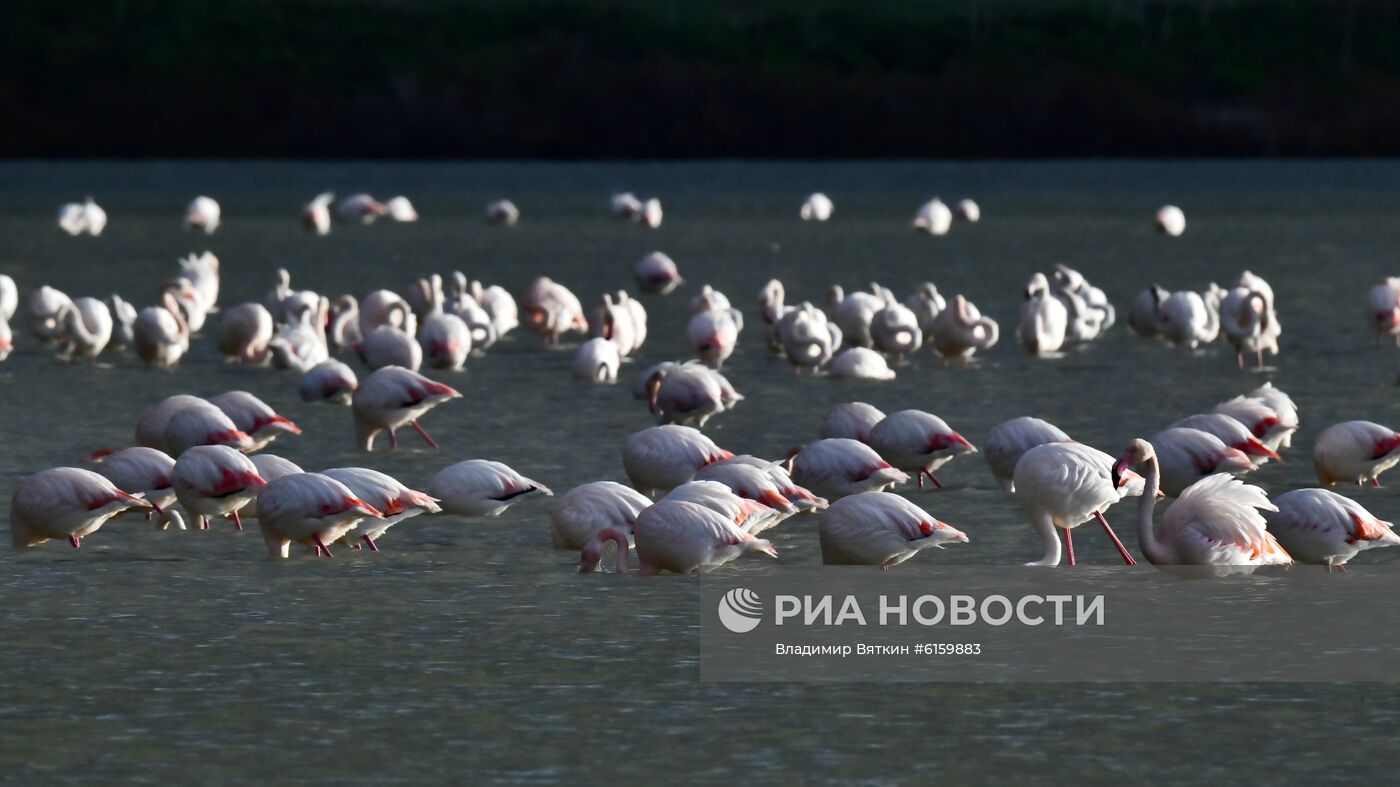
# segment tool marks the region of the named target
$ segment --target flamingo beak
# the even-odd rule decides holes
[[[349,510],[353,510],[366,515],[375,517],[382,518],[383,514],[378,510],[364,501],[354,497],[349,497],[344,500],[349,507]]]
[[[1273,450],[1261,442],[1256,438],[1251,437],[1240,444],[1231,446],[1251,456],[1262,456],[1267,457],[1276,461],[1283,461],[1281,457]]]
[[[1128,457],[1125,456],[1118,459],[1111,468],[1111,482],[1115,488],[1121,488],[1129,479],[1125,479],[1125,473],[1130,473]]]
[[[160,509],[138,495],[131,494],[120,490],[115,490],[119,499],[124,499],[134,501],[134,504],[142,507],[155,508],[158,512]]]

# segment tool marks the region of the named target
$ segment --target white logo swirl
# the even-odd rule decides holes
[[[756,628],[761,621],[763,606],[760,597],[755,593],[745,588],[736,588],[727,592],[721,599],[718,605],[718,615],[721,622],[726,628],[735,633],[747,633]]]

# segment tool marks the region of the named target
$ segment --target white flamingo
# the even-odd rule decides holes
[[[1159,209],[1155,215],[1154,222],[1159,232],[1172,237],[1182,236],[1186,228],[1186,219],[1183,211],[1175,205],[1165,205]]]
[[[938,416],[919,410],[910,409],[892,413],[871,428],[866,443],[895,468],[912,475],[917,479],[919,488],[923,488],[923,478],[927,477],[939,489],[942,485],[932,473],[959,455],[976,452],[976,448]]]
[[[333,557],[328,544],[335,542],[357,528],[362,519],[379,517],[379,511],[355,496],[347,486],[327,476],[315,473],[304,473],[284,476],[269,483],[259,496],[259,527],[271,557],[284,559],[289,557],[290,543],[302,543],[314,548],[317,556]]]
[[[250,302],[237,305],[224,311],[220,318],[217,340],[218,346],[226,361],[253,364],[264,363],[269,355],[268,345],[274,335],[274,325],[272,316],[262,304]]]
[[[1208,476],[1220,473],[1247,473],[1255,468],[1249,456],[1242,451],[1228,446],[1215,435],[1194,428],[1172,427],[1155,434],[1150,441],[1160,465],[1161,479],[1160,486],[1167,496],[1178,497],[1190,486]]]
[[[993,476],[1004,491],[1015,492],[1014,474],[1017,465],[1022,456],[1031,449],[1043,444],[1074,442],[1067,434],[1049,422],[1033,417],[1023,416],[1000,423],[989,431],[982,445],[984,457]]]
[[[686,426],[667,424],[644,429],[631,435],[623,447],[623,461],[624,469],[634,488],[643,493],[666,492],[693,479],[699,469],[714,462],[732,458],[734,454],[720,448],[709,438],[696,429]]]
[[[885,492],[865,492],[840,499],[820,515],[819,536],[823,563],[827,565],[877,565],[886,570],[913,557],[921,550],[950,543],[968,543],[968,535],[945,523],[898,495]]]
[[[829,411],[823,422],[822,438],[845,438],[866,442],[871,428],[885,418],[886,414],[877,408],[864,402],[850,402],[836,405]]]
[[[617,344],[605,338],[594,337],[581,344],[576,351],[571,362],[571,370],[575,378],[592,382],[607,383],[615,382],[622,361]]]
[[[243,432],[251,438],[253,444],[245,450],[250,453],[262,449],[283,434],[300,435],[302,431],[293,421],[279,414],[265,402],[247,391],[235,390],[208,398],[208,401],[224,413],[238,430]]]
[[[255,465],[245,455],[227,446],[215,445],[204,445],[190,448],[179,455],[171,474],[171,479],[177,498],[199,528],[209,529],[208,518],[225,516],[232,519],[237,529],[243,530],[239,510],[256,497],[267,483],[259,474]],[[260,516],[266,516],[266,509],[259,507]]]
[[[358,386],[358,379],[351,368],[339,360],[328,359],[306,371],[301,378],[299,389],[301,399],[308,402],[323,401],[344,405],[350,405],[355,390]]]
[[[220,224],[221,214],[221,208],[218,202],[208,196],[198,196],[189,203],[184,212],[183,223],[186,229],[198,230],[206,234],[213,234]]]
[[[931,324],[932,345],[938,354],[946,358],[967,359],[977,352],[987,350],[996,344],[999,338],[999,325],[989,317],[983,317],[977,307],[960,294],[955,296],[949,307],[941,311]]]
[[[334,194],[330,192],[323,192],[304,205],[301,211],[301,222],[306,230],[318,236],[324,236],[330,233],[331,227],[330,205],[334,199]]]
[[[834,202],[823,193],[817,192],[808,196],[802,205],[799,212],[800,218],[804,221],[826,222],[830,219],[834,210]]]
[[[138,446],[118,451],[102,458],[97,471],[119,489],[127,490],[140,497],[152,506],[156,528],[164,530],[173,524],[182,531],[186,527],[180,514],[170,506],[176,500],[171,478],[175,462],[168,454],[153,448]]]
[[[1400,462],[1400,433],[1374,422],[1355,420],[1335,424],[1324,429],[1317,437],[1313,457],[1314,467],[1320,484],[1351,483],[1362,484],[1368,481],[1374,486],[1380,487],[1378,476]]]
[[[149,503],[116,487],[106,478],[94,472],[78,468],[62,467],[41,471],[20,481],[12,498],[9,521],[12,546],[17,549],[32,547],[51,539],[65,538],[75,548],[81,547],[81,539],[97,531],[107,520],[133,507],[150,507]]]
[[[636,284],[643,292],[665,295],[669,294],[682,284],[683,280],[674,259],[659,251],[654,251],[641,258],[634,267],[633,273]]]
[[[1271,499],[1277,510],[1264,514],[1268,530],[1296,562],[1326,565],[1329,572],[1335,567],[1344,573],[1346,563],[1362,551],[1377,547],[1400,546],[1400,537],[1395,534],[1391,523],[1380,520],[1355,501],[1326,489],[1297,489]]]
[[[1068,565],[1075,566],[1071,529],[1096,518],[1125,562],[1132,566],[1135,562],[1103,516],[1110,506],[1125,497],[1144,493],[1142,479],[1130,472],[1113,475],[1113,458],[1107,454],[1080,443],[1054,442],[1040,445],[1026,451],[1016,465],[1013,478],[1015,494],[1027,515],[1029,522],[1042,538],[1044,553],[1041,559],[1028,564],[1038,566],[1058,566],[1061,559],[1061,545],[1055,529],[1063,530]],[[1154,484],[1151,494],[1158,492]]]
[[[524,476],[505,464],[494,461],[477,459],[458,462],[439,471],[428,484],[429,493],[441,502],[443,510],[450,514],[469,517],[474,516],[496,517],[526,497],[535,494],[553,496],[552,490],[540,483]]]
[[[1017,329],[1017,339],[1028,352],[1035,355],[1056,353],[1064,344],[1069,321],[1069,314],[1062,301],[1050,292],[1048,279],[1041,273],[1035,273],[1026,289],[1025,298],[1020,310],[1020,317]]]
[[[1383,336],[1393,336],[1398,347],[1400,345],[1400,277],[1386,277],[1377,284],[1371,287],[1368,293],[1368,321],[1378,346]]]
[[[347,538],[360,543],[351,543],[357,550],[361,543],[372,551],[378,551],[377,541],[393,526],[402,521],[426,513],[438,513],[442,510],[436,498],[423,492],[411,489],[385,473],[362,467],[347,467],[322,470],[320,474],[345,485],[353,495],[379,512],[379,518],[362,522]]]
[[[437,444],[418,422],[423,415],[443,402],[461,397],[460,393],[451,387],[431,380],[405,368],[394,366],[388,366],[375,371],[365,378],[352,394],[352,411],[357,441],[363,451],[372,451],[374,439],[380,431],[388,431],[391,447],[397,447],[396,430],[406,424],[412,426],[432,448],[438,448]]]
[[[629,534],[638,514],[653,503],[650,499],[630,487],[611,481],[600,481],[583,484],[570,490],[558,498],[551,512],[552,541],[555,548],[575,551],[582,550],[599,532],[611,528],[620,529]],[[623,541],[622,548],[627,549],[627,541]]]
[[[791,460],[791,475],[794,481],[819,496],[833,501],[839,498],[868,491],[882,491],[892,486],[909,480],[909,476],[886,461],[872,448],[863,443],[843,438],[825,438],[803,447]]]

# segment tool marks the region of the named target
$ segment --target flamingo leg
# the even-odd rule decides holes
[[[923,475],[922,471],[916,475],[917,485],[918,489],[922,490],[924,486]]]
[[[926,476],[931,481],[935,488],[941,489],[942,485],[930,471],[921,468],[919,472],[924,476]]]
[[[68,539],[70,543],[73,548],[80,548],[81,544],[79,538],[75,535],[70,535]]]
[[[1136,565],[1135,561],[1114,532],[1107,521],[1100,512],[1095,511],[1094,515],[1098,520],[1127,565]]]
[[[1347,570],[1344,564],[1337,564],[1338,572],[1342,574],[1346,574]]]
[[[239,513],[235,510],[236,511],[231,512],[231,516],[236,526],[237,530],[241,532],[244,530]]]
[[[209,526],[207,518],[203,515],[198,516],[199,529],[203,530],[207,530]]]
[[[313,540],[318,550],[318,555],[323,554],[329,558],[333,557],[332,553],[324,543],[319,533],[318,533],[313,536]]]
[[[1245,369],[1244,368],[1243,351],[1237,350],[1236,356],[1237,360],[1237,367],[1241,370]]]
[[[391,447],[391,450],[397,448],[397,442],[395,430],[391,429],[389,432],[389,439]]]
[[[432,448],[437,449],[440,447],[436,442],[416,420],[408,422],[415,429]]]
[[[1261,348],[1260,350],[1256,350],[1256,369],[1262,369],[1264,365],[1262,357],[1263,353]]]
[[[375,552],[379,551],[378,547],[374,541],[370,536],[367,535],[362,537],[364,543],[368,546],[370,550]]]
[[[1379,482],[1378,477],[1372,477],[1371,482],[1372,486],[1378,488],[1381,486]]]
[[[1067,565],[1071,566],[1076,566],[1076,561],[1072,541],[1071,529],[1067,528],[1063,528],[1064,537],[1066,546]]]

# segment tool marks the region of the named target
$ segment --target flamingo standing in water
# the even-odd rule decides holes
[[[968,543],[966,534],[939,520],[899,495],[885,492],[866,492],[840,499],[820,515],[819,535],[823,563],[827,565],[878,565],[884,570],[911,558],[923,549],[950,543]]]
[[[769,541],[752,536],[723,515],[696,503],[674,500],[664,500],[642,510],[637,516],[631,533],[635,543],[640,574],[654,574],[663,571],[685,574],[710,571],[746,553],[759,552],[776,558],[777,554]],[[601,559],[603,546],[609,539],[618,543],[618,572],[625,573],[627,569],[626,532],[617,528],[608,528],[598,533],[585,547],[581,559],[581,571],[596,570]]]
[[[520,215],[520,209],[509,199],[491,201],[485,208],[485,217],[488,223],[499,226],[514,227],[518,222]]]
[[[347,197],[340,201],[336,207],[337,217],[346,222],[358,222],[364,224],[371,224],[378,218],[388,213],[386,206],[368,194],[360,193]]]
[[[195,523],[201,529],[208,529],[209,517],[226,516],[233,520],[238,530],[243,530],[239,510],[255,498],[267,483],[259,474],[255,465],[245,455],[225,446],[195,446],[180,454],[171,473],[171,479],[177,498],[186,511],[195,517]]]
[[[1330,485],[1340,482],[1362,484],[1368,481],[1374,486],[1380,487],[1378,476],[1400,462],[1400,434],[1389,428],[1373,422],[1358,420],[1331,425],[1318,435],[1314,449],[1313,461],[1319,484]]]
[[[1161,314],[1161,306],[1170,295],[1168,291],[1158,285],[1154,284],[1148,288],[1141,291],[1134,299],[1129,309],[1128,322],[1131,329],[1140,336],[1146,338],[1155,338],[1160,336]]]
[[[830,219],[834,211],[834,204],[828,196],[819,191],[808,196],[802,205],[799,212],[800,218],[804,221],[824,222]]]
[[[1172,237],[1182,236],[1186,228],[1186,219],[1184,213],[1178,206],[1168,204],[1160,208],[1155,215],[1154,222],[1159,232]]]
[[[630,487],[611,481],[589,482],[574,488],[559,497],[551,512],[552,541],[555,548],[576,551],[581,550],[601,531],[611,528],[622,530],[629,534],[638,514],[653,503],[650,499]],[[620,548],[627,549],[628,540],[624,540]]]
[[[801,509],[786,497],[774,477],[761,468],[746,464],[730,461],[723,461],[708,465],[697,472],[695,481],[711,481],[723,484],[741,499],[755,501],[770,509],[757,516],[751,516],[743,523],[747,532],[756,535],[765,530],[775,527],[787,518],[798,513]],[[819,501],[824,508],[825,501]]]
[[[1249,351],[1255,355],[1256,368],[1262,368],[1264,350],[1276,355],[1279,351],[1278,341],[1281,329],[1274,307],[1273,291],[1265,280],[1245,270],[1237,284],[1226,292],[1220,304],[1220,320],[1221,330],[1236,348],[1237,366],[1244,368],[1244,354]]]
[[[97,471],[120,489],[129,489],[150,504],[154,510],[156,527],[163,530],[173,524],[180,530],[186,529],[182,517],[170,506],[176,499],[171,477],[175,462],[173,458],[159,450],[138,445],[103,457]]]
[[[805,368],[815,371],[830,360],[842,341],[842,333],[839,327],[830,321],[822,311],[809,303],[805,302],[799,306],[786,310],[775,326],[775,334],[777,342],[797,372]]]
[[[81,539],[95,532],[109,519],[133,507],[151,507],[149,503],[116,487],[111,481],[94,472],[78,468],[61,467],[45,470],[25,478],[18,486],[12,498],[10,513],[10,527],[12,546],[17,549],[31,547],[51,539],[66,538],[75,549],[81,546]]]
[[[1043,273],[1035,273],[1025,291],[1025,300],[1021,306],[1020,319],[1017,329],[1017,339],[1027,351],[1033,355],[1049,354],[1057,352],[1065,342],[1069,319],[1069,314],[1063,302],[1051,293],[1048,280]]]
[[[327,359],[303,373],[299,386],[301,399],[308,402],[323,401],[343,405],[350,405],[353,394],[358,385],[358,379],[351,368],[339,360]]]
[[[949,307],[941,310],[931,323],[930,330],[934,349],[941,356],[947,358],[967,359],[978,351],[985,351],[995,345],[999,338],[999,325],[989,317],[983,317],[977,307],[960,294],[955,296]]]
[[[268,354],[268,346],[274,335],[274,325],[271,313],[262,304],[249,302],[238,305],[224,311],[219,322],[218,345],[226,361],[253,364],[266,362]]]
[[[1153,517],[1160,477],[1157,459],[1152,443],[1136,438],[1113,466],[1113,479],[1118,483],[1130,467],[1144,467],[1145,486],[1138,508],[1139,547],[1151,563],[1158,566],[1213,566],[1216,574],[1251,573],[1259,566],[1290,564],[1292,559],[1266,527],[1266,521],[1259,511],[1277,511],[1260,487],[1245,484],[1226,474],[1218,474],[1202,479],[1184,491],[1166,511],[1159,528],[1154,529]]]
[[[700,360],[718,369],[734,352],[743,323],[742,315],[737,309],[718,310],[712,309],[701,311],[693,315],[687,327],[687,334]]]
[[[587,332],[587,322],[583,308],[579,300],[569,289],[547,277],[541,277],[534,280],[525,290],[521,300],[528,328],[539,336],[546,347],[557,346],[562,335],[569,331]]]
[[[623,447],[623,463],[625,471],[634,488],[643,493],[666,492],[693,479],[697,471],[706,465],[733,457],[732,453],[720,448],[709,438],[696,429],[686,426],[668,424],[643,429],[630,436]]]
[[[443,510],[450,514],[461,516],[499,516],[506,510],[527,496],[538,493],[547,496],[553,496],[552,490],[537,481],[527,478],[503,463],[489,460],[467,460],[449,466],[438,472],[428,483],[428,491],[441,502]]]
[[[324,475],[313,473],[287,475],[270,482],[259,496],[259,527],[272,558],[287,558],[292,541],[314,547],[317,556],[333,557],[328,545],[356,528],[362,519],[381,515],[376,509],[356,497],[344,484]]]
[[[271,454],[256,454],[249,457],[261,477],[269,483],[278,478],[288,475],[299,474],[305,472],[301,467],[287,459]],[[256,496],[238,511],[242,519],[258,519]]]
[[[863,347],[848,347],[833,357],[828,368],[829,375],[834,378],[884,381],[894,379],[897,373],[890,368],[884,356],[873,350]]]
[[[1249,455],[1238,449],[1228,446],[1215,435],[1194,428],[1174,427],[1155,434],[1151,440],[1157,458],[1160,462],[1161,487],[1167,496],[1176,497],[1193,484],[1210,475],[1220,473],[1245,473],[1253,470],[1255,466]]]
[[[936,197],[919,208],[912,222],[912,229],[931,235],[939,236],[947,234],[951,226],[953,219],[952,211],[938,198]]]
[[[379,518],[364,522],[352,533],[343,538],[360,541],[372,551],[378,551],[377,540],[397,523],[424,513],[437,513],[442,510],[435,497],[407,487],[391,476],[372,469],[359,467],[324,469],[320,474],[345,485],[354,496],[378,512]],[[361,548],[357,542],[353,547]]]
[[[977,449],[939,417],[920,410],[903,410],[889,415],[870,430],[867,442],[881,457],[903,472],[913,474],[922,489],[924,476],[937,488],[943,486],[932,473],[960,454],[975,453]]]
[[[254,441],[251,436],[239,429],[223,411],[208,401],[200,400],[171,413],[163,428],[160,438],[154,446],[177,458],[187,450],[195,446],[216,445],[224,446],[243,452],[252,450]]]
[[[605,338],[594,337],[581,344],[576,351],[571,362],[571,372],[576,379],[600,383],[615,383],[622,360],[617,344]]]
[[[1032,527],[1041,535],[1044,547],[1043,558],[1027,565],[1056,567],[1061,561],[1061,545],[1055,529],[1063,530],[1068,565],[1075,566],[1075,555],[1070,530],[1092,519],[1097,519],[1126,564],[1133,565],[1135,561],[1111,528],[1104,515],[1108,508],[1126,496],[1144,494],[1143,481],[1137,474],[1125,471],[1114,475],[1112,457],[1091,447],[1076,442],[1051,442],[1034,447],[1025,452],[1016,465],[1014,475],[1015,495],[1025,511]],[[1157,494],[1155,483],[1150,493]]]
[[[167,369],[176,365],[189,347],[191,330],[172,291],[166,289],[161,296],[161,305],[141,310],[133,327],[134,342],[139,356],[149,365]]]
[[[330,205],[334,199],[334,192],[324,192],[315,197],[302,208],[301,219],[304,228],[315,235],[322,236],[329,234],[331,227]]]
[[[682,284],[683,280],[674,260],[662,252],[654,251],[639,260],[634,267],[634,278],[639,289],[646,293],[651,293],[665,295],[669,294]]]
[[[1375,342],[1378,346],[1382,337],[1387,335],[1395,337],[1396,344],[1400,347],[1400,277],[1387,277],[1370,288],[1368,294],[1368,321],[1375,336]]]
[[[237,429],[247,434],[252,439],[252,445],[245,450],[250,453],[262,449],[282,434],[301,434],[301,429],[289,419],[279,414],[259,398],[245,391],[229,391],[207,400],[227,415]]]
[[[198,230],[206,234],[213,234],[220,224],[221,210],[219,203],[212,198],[205,196],[196,196],[185,209],[183,223],[186,229]]]
[[[380,431],[388,431],[391,447],[397,447],[396,429],[406,424],[412,426],[432,448],[439,448],[437,444],[417,420],[444,401],[462,397],[459,392],[447,385],[438,383],[407,369],[396,366],[388,366],[375,371],[366,377],[352,395],[352,410],[357,441],[363,450],[372,451],[375,438]]]
[[[869,491],[880,491],[908,480],[909,476],[886,461],[871,447],[858,441],[844,438],[829,438],[816,441],[803,448],[791,458],[791,474],[793,480],[813,493],[829,500]]]
[[[824,420],[822,432],[822,438],[845,438],[866,442],[870,431],[875,425],[885,418],[886,414],[877,408],[864,402],[850,402],[836,405],[828,413]]]
[[[1014,477],[1016,466],[1023,455],[1034,447],[1049,443],[1063,443],[1074,442],[1067,434],[1052,424],[1039,418],[1024,416],[1001,423],[989,431],[983,442],[984,457],[993,476],[1004,491],[1015,492]]]
[[[1361,551],[1377,547],[1400,546],[1400,536],[1394,533],[1391,524],[1378,519],[1358,503],[1327,489],[1296,489],[1271,500],[1278,510],[1264,513],[1269,532],[1274,535],[1285,550],[1298,562],[1326,565],[1329,572],[1335,567],[1344,573],[1346,563]]]
[[[66,342],[60,353],[70,359],[87,358],[92,364],[109,344],[113,331],[113,320],[109,308],[100,300],[89,297],[81,297],[73,300],[63,313],[62,321],[66,331]]]

